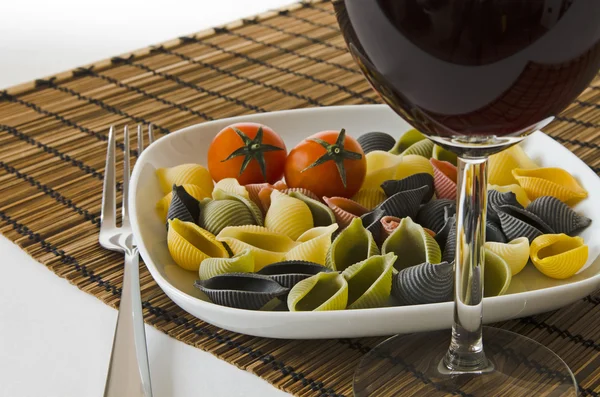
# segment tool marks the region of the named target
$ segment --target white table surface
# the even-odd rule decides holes
[[[2,272],[0,292],[0,397],[73,397],[102,396],[112,342],[117,312],[59,277],[34,260],[4,237],[0,235],[0,268]],[[0,89],[157,43],[287,4],[292,0],[172,0],[168,2],[152,0],[105,0],[100,3],[70,0],[0,0]],[[279,397],[287,395],[257,377],[196,348],[184,344],[146,325],[154,395],[158,397],[213,396]]]

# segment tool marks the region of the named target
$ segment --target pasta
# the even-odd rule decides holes
[[[386,302],[390,295],[392,286],[392,270],[396,259],[396,255],[392,254],[372,256],[345,269],[342,274],[348,284],[348,309],[360,309],[378,307],[383,306]]]
[[[269,277],[283,286],[290,289],[299,282],[309,277],[322,272],[331,272],[332,270],[328,268],[312,262],[300,260],[287,260],[269,265],[261,269],[258,273]]]
[[[495,185],[509,185],[517,183],[511,172],[516,168],[529,169],[538,167],[538,165],[527,156],[520,145],[515,145],[497,154],[490,156],[488,162],[488,183]]]
[[[333,224],[326,227],[318,227],[310,229],[301,235],[296,241],[298,244],[284,255],[284,260],[304,260],[323,265],[326,263],[326,256],[331,244],[331,238],[333,234],[338,228],[338,224]]]
[[[585,264],[588,258],[588,248],[581,237],[571,237],[564,234],[547,234],[537,237],[532,241],[530,249],[530,258],[534,265],[540,272],[549,277],[557,279],[563,279],[571,277],[579,271]]]
[[[167,212],[167,219],[179,219],[183,221],[197,223],[200,213],[200,206],[198,200],[186,192],[183,186],[177,186],[173,186],[172,199]]]
[[[456,203],[454,200],[446,199],[438,199],[429,202],[422,206],[418,212],[416,218],[416,222],[422,226],[437,232],[442,229],[446,222],[446,212],[445,208],[448,208],[447,216],[450,216],[456,213]]]
[[[373,189],[361,189],[351,198],[356,202],[366,208],[371,210],[377,206],[387,198],[385,193],[382,188],[377,188]]]
[[[500,224],[502,231],[508,240],[513,240],[520,237],[527,237],[531,241],[540,235],[547,233],[555,233],[547,224],[534,214],[524,209],[508,205],[499,206],[494,208],[497,213],[500,220]]]
[[[406,149],[401,155],[418,155],[424,157],[428,159],[431,158],[434,147],[434,143],[427,139],[423,139],[413,144]]]
[[[213,189],[213,182],[209,172],[205,167],[197,164],[182,164],[177,166],[168,168],[157,168],[156,173],[160,187],[164,194],[171,192],[173,185],[181,185],[188,184],[195,185],[207,193],[211,193]]]
[[[173,194],[172,190],[166,195],[157,203],[156,208],[159,215],[165,223],[167,219],[168,210],[172,200]],[[204,192],[201,188],[195,185],[185,184],[184,185],[180,185],[186,192],[194,198],[199,201],[205,198],[211,197],[209,193]]]
[[[381,187],[387,197],[389,197],[395,194],[403,191],[416,189],[427,185],[429,189],[422,202],[429,202],[433,196],[434,192],[433,182],[434,184],[433,176],[427,173],[418,173],[399,180],[389,180],[382,182]]]
[[[537,168],[533,169],[515,169],[511,171],[513,175],[526,192],[528,197],[532,200],[543,196],[553,196],[569,205],[573,205],[580,201],[588,196],[587,191],[577,182],[573,176],[566,171],[560,168]]]
[[[411,146],[420,141],[426,139],[426,137],[416,129],[411,129],[403,134],[396,143],[396,144],[393,148],[388,151],[394,155],[398,155],[402,153]]]
[[[271,193],[271,204],[265,218],[265,225],[268,229],[285,235],[295,240],[303,233],[313,227],[313,217],[309,207],[303,201],[289,196],[274,189]]]
[[[487,242],[484,245],[485,249],[496,254],[506,261],[511,270],[511,275],[513,276],[519,273],[526,265],[529,259],[530,252],[528,239],[525,237],[521,237],[507,243]]]
[[[442,259],[440,249],[433,237],[423,230],[421,226],[413,222],[411,218],[407,217],[402,219],[398,227],[384,242],[382,248],[382,253],[386,254],[391,252],[395,253],[398,257],[394,265],[395,269],[399,271],[406,268],[426,262],[434,264],[440,263]]]
[[[327,253],[326,260],[326,266],[336,271],[342,271],[351,265],[366,259],[371,256],[379,254],[379,250],[371,233],[364,228],[360,219],[354,219],[346,229],[342,230],[334,240]]]
[[[234,178],[225,178],[216,183],[214,190],[219,189],[226,192],[235,194],[243,197],[249,200],[249,193],[247,189],[243,186],[239,184],[238,180]]]
[[[488,191],[493,190],[503,193],[510,192],[514,193],[518,202],[522,207],[526,207],[531,201],[527,196],[526,192],[522,187],[515,183],[516,184],[512,184],[503,186],[497,185],[492,185],[488,184]]]
[[[287,300],[288,307],[291,312],[300,311],[313,311],[342,310],[346,308],[348,299],[348,284],[342,275],[334,272],[321,272],[297,283],[290,291]]]
[[[543,196],[536,199],[528,205],[526,210],[536,215],[541,219],[557,233],[561,233],[570,234],[578,230],[585,228],[591,224],[591,219],[578,214],[565,204],[556,198],[551,196]]]
[[[452,300],[453,296],[454,282],[454,272],[452,263],[444,262],[437,264],[433,264],[425,262],[420,264],[403,269],[395,275],[393,280],[392,295],[398,299],[400,303],[405,305],[426,304],[444,302]]]
[[[446,199],[455,200],[457,191],[457,170],[455,166],[448,162],[433,159],[430,160],[433,167],[434,175],[434,185],[435,193],[438,199]]]
[[[388,151],[392,149],[395,145],[396,141],[392,136],[386,133],[382,132],[368,132],[358,137],[357,140],[362,149],[365,154],[376,150],[383,151]]]
[[[311,212],[313,219],[314,225],[315,227],[326,226],[336,223],[336,219],[334,214],[332,210],[327,206],[321,202],[305,195],[302,193],[294,191],[288,193],[289,196],[302,201],[306,204]]]
[[[344,229],[355,219],[369,212],[367,209],[354,201],[343,197],[332,197],[330,198],[324,197],[324,201],[333,212],[340,229]]]
[[[484,296],[487,297],[503,295],[507,290],[511,281],[511,268],[503,258],[491,251],[485,248],[484,277]]]
[[[171,256],[177,265],[187,270],[198,272],[201,263],[205,258],[217,257],[221,258],[228,257],[228,253],[222,243],[216,240],[215,236],[191,222],[183,222],[177,219],[168,220],[167,246]]]
[[[254,259],[252,253],[248,248],[240,253],[232,257],[206,258],[201,262],[199,270],[199,280],[206,280],[221,274],[234,273],[249,273],[254,271]]]

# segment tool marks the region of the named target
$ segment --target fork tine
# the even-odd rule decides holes
[[[124,128],[124,148],[123,181],[122,188],[123,186],[122,197],[122,225],[126,227],[129,223],[128,198],[129,194],[129,188],[130,166],[129,134],[129,130],[127,124]]]
[[[154,141],[153,127],[152,124],[149,124],[148,126],[149,144],[152,144]]]
[[[138,149],[138,157],[143,152],[144,148],[143,132],[143,128],[141,124],[140,123],[137,127],[137,131]]]
[[[111,126],[109,131],[107,152],[103,186],[103,191],[101,213],[101,225],[106,226],[115,226],[116,208],[116,189],[115,166],[115,135],[113,126]]]

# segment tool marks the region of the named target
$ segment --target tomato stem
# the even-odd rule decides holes
[[[344,187],[345,189],[347,187],[346,178],[346,172],[344,164],[344,160],[359,160],[363,157],[360,153],[349,151],[344,148],[345,134],[345,129],[342,128],[334,144],[331,144],[321,139],[315,138],[309,139],[309,140],[319,144],[326,149],[326,153],[321,156],[317,160],[301,171],[302,172],[318,166],[330,161],[334,161],[336,165]]]
[[[250,139],[245,133],[237,128],[233,127],[232,128],[243,141],[243,146],[237,149],[221,162],[224,162],[239,156],[245,156],[240,170],[239,175],[243,174],[251,160],[254,159],[258,162],[264,181],[267,181],[266,172],[266,165],[264,155],[265,152],[284,150],[282,148],[272,145],[262,143],[263,137],[263,128],[260,126],[254,139]]]

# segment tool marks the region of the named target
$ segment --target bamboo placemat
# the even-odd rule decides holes
[[[107,132],[110,125],[153,123],[161,135],[203,121],[250,113],[316,106],[379,103],[379,99],[366,83],[347,52],[330,3],[318,2],[294,4],[286,8],[141,50],[0,92],[0,231],[59,276],[114,307],[118,304],[122,279],[123,255],[103,250],[98,244],[99,217]],[[258,338],[229,332],[195,319],[174,305],[158,287],[142,264],[141,271],[142,296],[146,322],[173,337],[207,351],[270,382],[275,386],[298,396],[351,396],[352,373],[361,357],[383,338],[303,341]],[[503,323],[498,325],[532,338],[556,352],[574,370],[583,396],[600,396],[600,294],[596,293],[561,310]],[[596,172],[600,171],[600,77],[545,131],[588,163]],[[410,395],[415,389],[398,390],[398,395]]]

